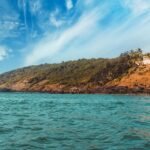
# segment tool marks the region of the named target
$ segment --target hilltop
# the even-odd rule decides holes
[[[74,61],[63,62],[59,64],[45,64],[37,66],[32,66],[19,69],[5,73],[0,75],[0,91],[14,91],[37,92],[62,93],[150,93],[150,71],[149,54],[143,54],[140,48],[134,51],[132,50],[128,52],[123,53],[118,57],[110,59],[105,59],[101,58],[97,59],[82,59]]]

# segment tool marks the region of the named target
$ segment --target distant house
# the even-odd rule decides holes
[[[145,55],[145,57],[144,55],[142,60],[138,60],[138,58],[135,62],[135,64],[139,66],[142,65],[150,65],[150,56]]]
[[[146,65],[150,65],[150,57],[146,56],[144,56],[143,59],[143,64]]]

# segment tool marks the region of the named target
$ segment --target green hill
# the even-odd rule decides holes
[[[101,88],[106,86],[110,82],[117,79],[121,78],[126,75],[137,67],[136,62],[142,62],[143,56],[142,52],[139,48],[138,50],[122,53],[119,57],[111,59],[105,59],[101,58],[97,59],[82,59],[74,61],[63,62],[59,64],[45,64],[37,66],[32,66],[19,69],[5,73],[0,75],[0,90],[3,91],[38,91],[42,92],[61,93],[79,92],[84,93],[89,93],[89,91],[94,92],[95,89]]]

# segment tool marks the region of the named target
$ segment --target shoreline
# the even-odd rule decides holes
[[[54,94],[68,95],[66,94],[77,95],[75,94],[80,95],[133,95],[137,96],[135,95],[147,96],[145,95],[150,96],[150,92],[66,92],[62,91],[64,92],[60,92],[52,91],[54,92],[50,91],[52,92],[48,91],[30,91],[26,90],[28,91],[23,90],[25,91],[21,90],[22,91],[10,90],[8,91],[0,90],[0,93],[34,93],[47,94],[51,94],[56,95]]]

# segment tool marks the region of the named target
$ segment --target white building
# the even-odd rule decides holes
[[[150,58],[146,56],[144,56],[143,59],[143,64],[146,65],[150,65]]]

